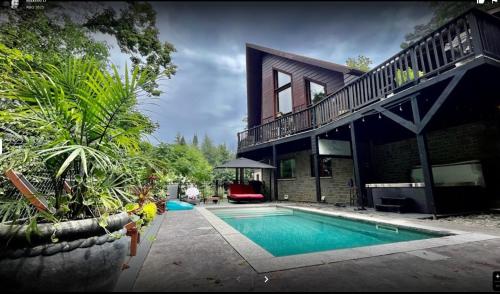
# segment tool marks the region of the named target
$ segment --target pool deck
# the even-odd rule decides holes
[[[321,291],[359,291],[363,290],[384,291],[429,291],[433,290],[458,291],[492,291],[492,272],[500,269],[500,230],[497,234],[463,231],[445,228],[440,230],[452,231],[460,235],[434,239],[404,242],[328,252],[296,255],[283,258],[274,257],[255,244],[258,248],[248,245],[246,237],[227,228],[221,220],[211,219],[210,212],[204,208],[209,205],[188,211],[176,211],[168,212],[162,222],[155,240],[133,286],[133,291]],[[406,218],[402,215],[392,214],[388,216],[377,215],[377,218],[415,227],[429,227],[428,223],[423,224],[414,218]],[[355,213],[357,217],[372,218],[372,214]],[[332,209],[330,213],[349,213],[346,209],[337,211]],[[300,204],[286,203],[286,206],[293,205],[301,206]],[[239,205],[239,207],[249,207],[249,205]],[[225,205],[216,205],[219,209]]]

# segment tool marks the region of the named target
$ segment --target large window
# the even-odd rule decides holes
[[[275,81],[275,88],[276,102],[277,106],[276,108],[278,113],[285,114],[292,112],[293,108],[292,98],[291,83],[291,75],[278,71],[274,71]]]
[[[332,172],[332,157],[324,156],[320,156],[319,163],[319,176],[322,177],[332,177],[333,173]],[[311,177],[315,177],[314,161],[314,157],[315,156],[311,155],[311,161],[310,159],[311,167]]]
[[[314,104],[322,100],[326,95],[326,88],[324,85],[308,80],[306,80],[306,86],[307,96],[310,103]]]
[[[296,167],[294,158],[289,158],[291,159],[286,159],[280,160],[279,167],[279,178],[285,179],[290,178],[295,178],[295,169]]]

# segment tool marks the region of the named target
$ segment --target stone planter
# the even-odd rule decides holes
[[[108,234],[98,224],[98,219],[91,219],[68,221],[57,224],[39,224],[40,236],[33,237],[31,244],[27,242],[24,233],[27,228],[23,227],[13,236],[8,232],[9,227],[5,225],[0,225],[0,244],[10,244],[0,250],[0,281],[2,281],[2,289],[8,291],[112,291],[118,279],[128,248],[128,240],[124,235],[126,230],[122,227],[130,221],[127,213],[121,213],[109,217],[107,229],[113,234]],[[56,244],[51,241],[51,235],[59,239]]]

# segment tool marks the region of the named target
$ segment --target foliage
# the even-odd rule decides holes
[[[156,157],[164,159],[177,176],[177,180],[183,177],[187,178],[191,182],[199,184],[200,183],[211,180],[212,167],[198,149],[190,145],[184,144],[168,144],[162,143],[157,146],[155,153]]]
[[[197,135],[195,133],[192,140],[192,145],[196,148],[198,148],[198,144],[199,144]]]
[[[457,16],[469,9],[475,7],[484,10],[488,10],[500,6],[500,3],[485,3],[477,6],[475,1],[434,1],[429,4],[433,10],[433,15],[429,22],[415,26],[413,31],[405,35],[405,41],[400,45],[403,50],[421,38],[435,30]]]
[[[326,93],[322,92],[318,93],[315,93],[313,98],[312,100],[313,104],[317,103],[324,99],[326,97]]]
[[[121,51],[131,55],[131,60],[135,66],[139,67],[141,71],[145,71],[170,78],[175,73],[176,68],[171,62],[171,53],[176,51],[174,46],[168,42],[161,42],[159,39],[159,31],[156,26],[156,13],[152,8],[151,4],[146,2],[131,2],[127,3],[127,8],[118,14],[115,9],[108,7],[103,11],[94,15],[87,20],[85,27],[95,31],[115,36]],[[154,95],[159,95],[158,85],[153,78],[145,85],[144,89]]]
[[[16,48],[27,54],[32,55],[37,64],[49,63],[58,66],[65,63],[67,59],[73,56],[84,58],[94,58],[100,65],[101,69],[105,69],[109,58],[109,50],[110,44],[94,39],[95,33],[101,33],[113,37],[117,42],[122,53],[129,55],[133,65],[133,69],[138,68],[140,72],[146,72],[153,73],[148,80],[140,85],[148,93],[156,96],[160,94],[155,76],[163,76],[169,78],[175,74],[176,67],[172,64],[170,54],[176,50],[171,43],[160,41],[158,29],[156,27],[156,14],[149,3],[128,2],[119,14],[115,5],[95,3],[85,3],[86,7],[85,11],[93,11],[90,15],[84,15],[81,10],[72,13],[72,9],[75,3],[53,2],[46,2],[43,9],[5,9],[0,11],[0,43],[4,43],[9,48]]]
[[[108,46],[103,42],[96,41],[90,37],[90,31],[77,24],[67,14],[53,13],[62,11],[62,7],[54,2],[49,2],[44,9],[19,9],[15,10],[5,9],[0,12],[3,19],[0,26],[0,43],[4,43],[8,48],[15,48],[32,55],[39,65],[46,62],[53,64],[58,64],[73,55],[84,57],[92,57],[102,62],[109,58]]]
[[[357,58],[350,57],[346,59],[346,64],[348,67],[360,70],[366,72],[370,70],[370,66],[373,62],[370,58],[359,54]]]
[[[107,215],[120,209],[124,203],[129,202],[131,194],[126,190],[133,179],[132,173],[125,173],[130,162],[128,157],[140,151],[139,143],[143,135],[151,131],[151,124],[145,116],[138,116],[135,107],[140,86],[153,76],[148,73],[135,68],[130,75],[127,69],[122,80],[116,67],[112,65],[111,72],[102,71],[97,60],[85,58],[69,58],[58,66],[46,63],[34,66],[25,62],[14,62],[18,74],[14,77],[6,77],[0,89],[0,95],[17,103],[15,108],[0,111],[0,119],[10,130],[23,132],[27,143],[23,147],[7,152],[0,157],[0,164],[2,168],[13,166],[20,171],[34,165],[49,173],[55,188],[55,194],[50,196],[49,203],[57,210],[55,217],[61,220]],[[64,183],[67,179],[72,183],[72,190],[70,194],[64,193]],[[29,216],[29,221],[39,216]]]
[[[156,211],[157,207],[153,201],[152,188],[151,184],[148,183],[143,185],[141,184],[131,187],[132,192],[135,196],[136,203],[129,203],[126,207],[127,211],[138,228],[149,224],[153,220],[156,215]]]
[[[412,68],[409,68],[406,70],[397,69],[396,72],[395,80],[398,87],[406,83],[407,82],[415,79],[414,72]],[[421,77],[425,74],[421,71],[418,71],[418,76]]]
[[[226,144],[222,144],[215,146],[209,136],[205,134],[203,141],[200,147],[201,151],[210,164],[210,165],[214,167],[234,158],[234,156],[231,151],[227,148]]]
[[[146,222],[147,223],[151,222],[154,218],[156,215],[157,211],[157,207],[155,203],[151,202],[149,202],[142,207],[142,212],[144,216],[143,217]]]

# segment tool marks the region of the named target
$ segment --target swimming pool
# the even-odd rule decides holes
[[[390,225],[331,216],[278,207],[267,207],[263,208],[213,209],[213,213],[225,222],[276,257],[323,251],[350,248],[432,238],[444,236],[442,234],[413,230]]]
[[[178,201],[180,200],[169,200],[166,205],[166,206],[169,211],[184,210],[191,210],[193,209],[193,205],[189,203]]]

